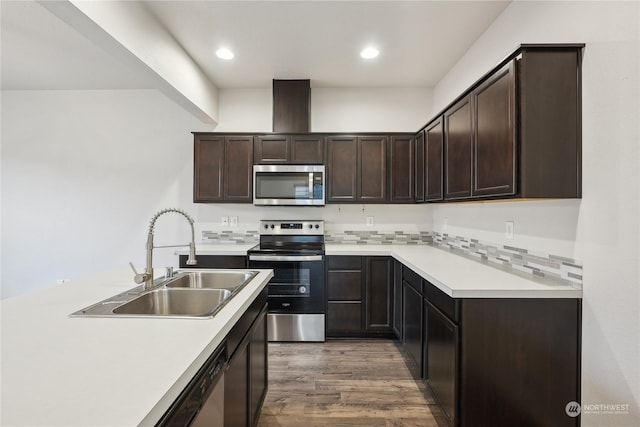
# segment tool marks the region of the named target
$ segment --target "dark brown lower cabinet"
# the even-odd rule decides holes
[[[580,417],[570,418],[565,411],[566,404],[573,401],[580,402],[581,318],[581,300],[564,298],[452,298],[405,266],[401,266],[403,274],[397,274],[396,280],[402,283],[402,342],[409,361],[408,365],[416,380],[423,378],[451,427],[486,427],[539,426],[576,427],[580,425]]]
[[[463,299],[462,304],[460,330],[460,404],[459,425],[465,427],[540,426],[575,427],[580,425],[580,416],[574,418],[567,416],[565,410],[566,404],[573,401],[580,402],[580,368],[581,352],[580,347],[581,299]]]
[[[265,306],[256,320],[250,334],[249,351],[249,363],[250,405],[250,426],[256,426],[260,415],[260,411],[266,395],[268,386],[268,371],[267,373],[268,361],[267,332],[267,306]]]
[[[239,344],[238,348],[228,363],[225,375],[224,404],[224,423],[225,427],[249,427],[249,421],[249,336],[246,336],[243,341]]]
[[[402,263],[396,260],[394,260],[393,296],[394,314],[393,330],[397,339],[401,342],[403,342],[403,300],[402,296],[403,292],[402,285]]]
[[[424,376],[436,400],[452,425],[457,425],[459,354],[459,327],[432,304],[425,300],[425,330],[424,363]]]
[[[328,256],[327,261],[326,279],[327,293],[326,328],[327,337],[351,337],[355,338],[368,337],[393,337],[393,258],[384,256],[363,257],[357,256]]]
[[[423,360],[422,356],[423,346],[423,306],[422,308],[423,299],[420,291],[416,290],[405,280],[403,280],[403,314],[404,346],[408,354],[416,366],[408,366],[413,374],[418,378],[422,377],[422,368]]]
[[[225,374],[224,405],[224,427],[249,427],[256,426],[260,415],[260,411],[267,391],[268,379],[267,371],[268,367],[267,350],[267,324],[266,320],[267,312],[267,288],[261,294],[236,324],[227,337],[227,350],[229,354],[229,360]]]

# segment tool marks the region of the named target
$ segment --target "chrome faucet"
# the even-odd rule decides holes
[[[189,246],[189,254],[188,259],[186,262],[187,265],[196,265],[197,263],[195,251],[195,240],[194,221],[187,213],[182,210],[173,208],[168,208],[160,211],[153,216],[150,222],[146,245],[147,252],[145,272],[139,275],[131,263],[130,264],[136,274],[134,279],[137,284],[144,283],[144,289],[150,289],[153,285],[153,248],[159,248],[182,247]],[[161,215],[171,212],[180,214],[188,220],[191,228],[191,241],[189,244],[181,245],[174,245],[154,246],[153,242],[155,222]]]

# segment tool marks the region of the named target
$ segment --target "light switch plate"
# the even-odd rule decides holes
[[[369,216],[367,217],[366,218],[366,225],[369,226],[374,226],[375,222],[374,223],[374,218],[373,216]]]
[[[238,216],[231,216],[230,219],[230,224],[233,228],[234,227],[238,226]]]
[[[221,225],[224,226],[229,226],[229,218],[228,216],[224,216],[222,217],[221,218]]]

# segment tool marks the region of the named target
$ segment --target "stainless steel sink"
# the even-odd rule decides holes
[[[212,289],[224,289],[233,290],[245,283],[255,276],[256,272],[252,271],[222,270],[213,272],[205,271],[198,271],[177,277],[166,282],[165,286],[168,288],[189,288]]]
[[[139,296],[128,302],[113,309],[113,314],[137,315],[146,316],[150,315],[159,316],[211,316],[231,294],[230,290],[222,289],[195,289],[175,288],[173,289],[163,288],[150,291]]]
[[[177,318],[211,318],[219,311],[254,278],[257,272],[248,270],[181,270],[172,278],[158,280],[151,289],[145,291],[141,285],[75,312],[69,316],[75,317],[154,317]]]

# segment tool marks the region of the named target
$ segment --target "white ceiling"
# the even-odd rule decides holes
[[[313,87],[432,87],[437,83],[506,7],[510,1],[145,1],[146,7],[176,40],[219,88],[270,87],[273,78],[310,78]],[[38,4],[30,1],[1,1],[2,89],[75,89],[150,88],[156,83],[147,70],[120,62]],[[367,44],[376,44],[382,53],[372,61],[361,60],[358,52]],[[230,47],[237,57],[227,63],[217,58],[213,52],[220,46]]]

